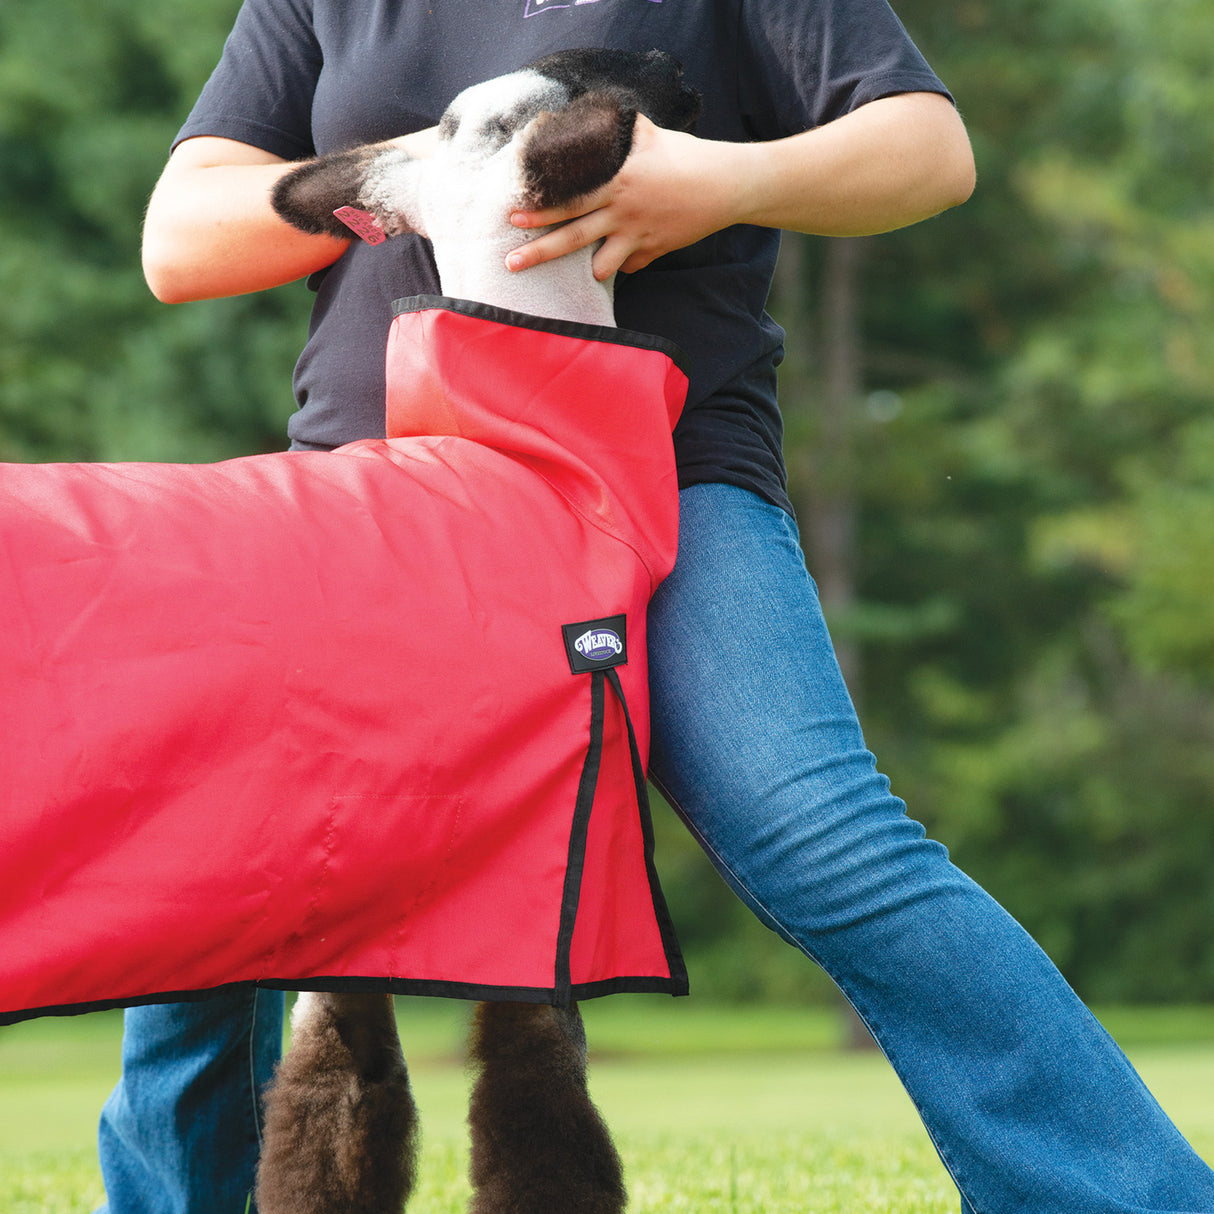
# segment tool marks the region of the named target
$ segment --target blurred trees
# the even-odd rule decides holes
[[[1214,88],[1202,51],[1214,29],[1208,5],[970,0],[952,11],[909,0],[898,9],[959,98],[979,156],[979,191],[966,207],[913,229],[864,242],[861,320],[863,384],[852,403],[849,459],[859,500],[857,601],[835,619],[837,633],[864,653],[860,691],[869,738],[916,815],[1030,928],[1083,993],[1095,999],[1210,998],[1214,993],[1214,744],[1214,206],[1214,126],[1208,121]],[[793,459],[798,509],[814,511],[813,449],[839,431],[811,372],[806,390],[786,399]],[[806,251],[811,298],[829,291],[830,249],[811,240]],[[830,367],[830,334],[820,321],[808,332],[811,366]]]
[[[791,237],[773,307],[791,330],[783,385],[793,492],[873,746],[914,813],[1029,927],[1088,998],[1211,999],[1214,988],[1214,426],[1214,77],[1207,71],[1214,12],[1205,0],[960,0],[955,7],[905,0],[894,5],[958,98],[977,150],[980,188],[967,206],[909,230],[847,245]],[[300,285],[244,299],[166,308],[149,297],[138,270],[139,219],[174,133],[215,60],[238,0],[177,0],[157,6],[110,0],[4,0],[0,39],[0,459],[111,458],[206,459],[281,446],[294,354],[302,342],[309,297]],[[701,990],[793,996],[814,985],[809,969],[748,918],[669,822],[662,824],[663,868]]]
[[[139,232],[145,204],[179,126],[214,63],[238,4],[233,0],[179,0],[159,5],[133,4],[125,0],[6,0],[0,11],[0,208],[5,216],[0,258],[0,459],[97,458],[200,460],[282,446],[285,419],[292,407],[289,373],[306,324],[307,294],[299,288],[233,301],[167,308],[150,297],[139,270]]]

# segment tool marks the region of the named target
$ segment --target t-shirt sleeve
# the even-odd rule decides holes
[[[878,98],[906,92],[926,91],[949,95],[886,0],[741,0],[740,54],[744,55],[741,105],[756,138],[778,138],[826,123]]]
[[[195,136],[217,136],[245,142],[291,161],[314,154],[311,127],[312,101],[323,60],[313,27],[311,0],[244,0],[219,62],[173,144]]]

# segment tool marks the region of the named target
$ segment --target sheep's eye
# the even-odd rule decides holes
[[[454,138],[458,131],[461,120],[459,114],[448,109],[443,115],[439,124],[439,138],[445,141],[449,141]]]

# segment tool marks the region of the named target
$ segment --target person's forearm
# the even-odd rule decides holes
[[[248,166],[225,166],[193,171],[175,186],[158,190],[149,207],[143,242],[143,268],[149,287],[160,301],[172,303],[245,294],[291,282],[333,262],[348,244],[328,237],[308,236],[286,225],[270,207],[269,193],[282,170]]]
[[[152,195],[145,219],[142,254],[145,277],[156,298],[171,303],[244,294],[292,282],[332,263],[348,246],[348,241],[302,233],[277,216],[270,202],[273,185],[296,165],[246,144],[221,138],[201,137],[184,141],[173,154]],[[434,134],[426,130],[395,140],[417,155],[428,155]]]
[[[616,177],[600,190],[563,208],[517,213],[511,219],[519,228],[557,227],[514,250],[507,256],[507,267],[517,272],[601,240],[593,260],[595,275],[604,280],[617,270],[638,271],[660,256],[734,224],[744,223],[831,236],[866,235],[908,225],[966,200],[974,185],[973,157],[962,122],[947,97],[914,92],[876,100],[829,124],[778,141],[751,143],[711,141],[660,128],[638,117],[631,154]]]
[[[290,282],[333,262],[346,245],[329,237],[307,236],[281,221],[270,204],[270,192],[276,180],[291,167],[288,163],[202,165],[174,160],[166,169],[150,201],[145,222],[142,254],[144,273],[151,290],[160,301],[172,303],[244,294]]]
[[[944,96],[918,93],[893,96],[864,106],[830,124],[775,142],[729,145],[738,162],[732,177],[738,186],[737,221],[828,236],[856,236],[888,231],[914,223],[966,201],[974,186],[974,162],[961,119]]]

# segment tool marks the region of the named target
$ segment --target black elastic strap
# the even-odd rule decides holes
[[[636,786],[638,808],[642,830],[646,868],[651,897],[672,979],[686,985],[688,976],[672,920],[662,891],[655,864],[655,843],[647,780],[629,710],[617,671],[613,668],[606,672],[624,712]]]
[[[605,684],[604,671],[598,670],[591,673],[591,699],[589,744],[578,787],[572,824],[557,944],[554,1002],[557,1007],[568,1007],[572,999],[572,987],[570,953],[580,894],[589,824],[601,763],[604,742]]]
[[[590,819],[604,748],[605,707],[605,683],[609,682],[623,711],[628,737],[638,811],[641,825],[646,869],[651,899],[672,981],[686,986],[687,974],[669,911],[661,890],[654,861],[654,834],[645,772],[624,691],[615,667],[591,672],[591,704],[589,745],[579,784],[572,825],[557,945],[554,1004],[567,1007],[572,998],[570,952],[580,897]]]

